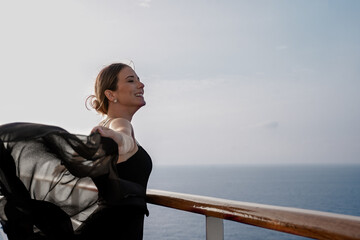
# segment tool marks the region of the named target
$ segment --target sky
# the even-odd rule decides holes
[[[148,151],[155,165],[249,164],[319,164],[360,163],[360,14],[360,1],[300,0],[287,1],[275,0],[223,0],[184,0],[180,1],[150,0],[60,0],[7,1],[0,0],[0,124],[12,122],[33,122],[60,126],[72,133],[87,135],[101,119],[101,115],[86,109],[84,104],[86,97],[93,93],[93,87],[96,76],[103,67],[114,62],[133,61],[137,73],[145,85],[145,98],[148,104],[136,113],[132,122],[137,140]]]

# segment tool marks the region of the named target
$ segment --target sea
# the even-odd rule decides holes
[[[212,165],[210,166],[155,166],[151,175],[148,188],[183,193],[200,195],[239,201],[323,211],[351,215],[360,216],[360,165]],[[164,207],[148,204],[150,215],[145,219],[144,240],[162,239],[167,240],[206,240],[205,216]],[[290,239],[297,240],[310,238],[297,236],[244,224],[224,219],[224,240],[253,239],[286,240]]]
[[[149,180],[148,188],[152,189],[207,196],[239,201],[306,209],[351,215],[360,216],[360,165],[230,165],[186,166],[159,166],[155,164]],[[182,211],[156,205],[148,204],[150,215],[145,218],[144,235],[144,240],[206,240],[205,216],[199,214]],[[252,226],[224,219],[224,240],[250,239],[289,240],[299,240],[307,238]],[[6,236],[0,231],[0,240],[6,240]]]

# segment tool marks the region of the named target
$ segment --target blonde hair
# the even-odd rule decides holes
[[[129,65],[122,63],[114,63],[102,69],[99,73],[96,79],[94,89],[94,95],[90,95],[86,100],[85,104],[88,109],[88,104],[99,113],[106,115],[108,111],[109,101],[105,95],[105,90],[110,90],[115,91],[117,88],[118,79],[117,76],[122,69],[126,67],[130,67]]]

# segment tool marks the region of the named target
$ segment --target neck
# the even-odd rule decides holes
[[[122,118],[128,120],[130,123],[131,121],[133,116],[137,110],[136,108],[135,112],[133,109],[125,108],[127,109],[121,109],[109,108],[107,114],[108,118]]]

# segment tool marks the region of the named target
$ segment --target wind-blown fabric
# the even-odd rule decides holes
[[[117,144],[111,139],[101,137],[99,133],[95,133],[88,136],[72,134],[59,127],[32,123],[11,123],[0,126],[0,189],[2,197],[0,201],[0,219],[6,222],[6,204],[11,204],[23,212],[36,215],[36,210],[34,206],[41,202],[53,204],[59,207],[74,220],[82,221],[94,210],[98,196],[91,178],[104,175],[111,175],[112,167],[117,159]],[[109,182],[115,182],[119,190],[115,195],[120,199],[130,194],[135,195],[144,195],[145,190],[137,189],[120,179],[110,179]],[[35,199],[37,203],[33,204]]]

